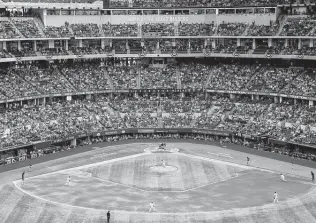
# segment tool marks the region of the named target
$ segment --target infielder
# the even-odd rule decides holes
[[[284,175],[282,173],[280,176],[280,180],[284,182],[287,182],[285,179]]]
[[[70,186],[70,176],[68,176],[67,180],[65,185]]]
[[[166,161],[164,160],[162,160],[162,165],[165,169],[166,165]]]
[[[151,201],[150,206],[149,212],[154,211],[155,213],[156,209],[155,211],[155,205],[153,201],[152,203]]]
[[[278,195],[276,191],[274,194],[274,199],[273,203],[278,203]]]

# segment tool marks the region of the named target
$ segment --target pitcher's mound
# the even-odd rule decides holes
[[[164,167],[165,166],[158,165],[156,166],[149,167],[151,168],[149,169],[153,172],[160,173],[164,173],[176,171],[178,168],[175,166],[170,166],[168,165]]]

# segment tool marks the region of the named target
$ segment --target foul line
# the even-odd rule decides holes
[[[310,177],[303,176],[298,174],[288,173],[290,172],[279,171],[274,169],[270,169],[261,167],[258,167],[251,165],[248,166],[244,164],[241,164],[229,161],[225,161],[217,158],[209,158],[201,156],[191,155],[193,154],[181,153],[177,153],[180,155],[203,160],[208,160],[214,162],[216,162],[233,166],[240,167],[240,168],[253,169],[266,172],[273,173],[286,173],[286,175],[302,179],[306,180],[310,180]],[[299,166],[298,164],[297,166]]]
[[[246,169],[259,169],[257,168],[252,166],[248,166],[244,165],[231,162],[220,160],[221,159],[210,158],[199,156],[183,153],[177,153],[180,155],[195,159],[198,159],[206,161],[219,163],[241,168]]]
[[[29,179],[31,179],[40,177],[54,174],[59,173],[61,173],[74,170],[78,170],[91,167],[98,166],[104,164],[112,163],[115,162],[128,159],[134,158],[146,155],[147,154],[141,153],[139,154],[137,154],[129,156],[118,158],[113,159],[91,164],[89,164],[82,166],[65,169],[51,172],[35,176],[26,178]],[[15,182],[14,180],[13,182]]]

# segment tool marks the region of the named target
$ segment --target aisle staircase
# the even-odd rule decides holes
[[[116,111],[114,111],[114,109],[110,106],[108,104],[107,110],[110,116],[117,116],[118,115]]]
[[[141,70],[139,67],[137,70],[136,82],[137,86],[136,87],[137,89],[141,89]]]
[[[190,127],[193,127],[191,128],[195,127],[197,120],[199,116],[194,116],[193,115],[192,120],[190,124]]]
[[[137,37],[142,37],[142,27],[141,23],[137,25],[139,26],[136,28],[138,28],[137,31]]]
[[[309,32],[308,36],[314,36],[316,32],[316,27],[313,27],[311,31]]]
[[[44,29],[45,29],[44,25],[40,19],[36,17],[35,16],[33,20],[37,28],[42,36],[45,37]]]
[[[174,31],[175,33],[174,34],[175,36],[179,36],[179,28],[178,23],[174,25]]]
[[[99,32],[103,38],[104,36],[105,38],[105,34],[102,28],[102,25],[98,25]]]
[[[37,85],[35,85],[31,82],[27,80],[22,76],[21,76],[18,74],[14,75],[16,76],[22,80],[30,86],[32,86],[35,90],[36,88],[36,91],[41,93],[44,94],[46,93],[41,91],[35,86]]]
[[[71,85],[74,90],[78,91],[78,90],[75,85],[75,84],[70,81],[57,67],[54,69],[54,73],[55,72],[58,74],[56,75],[63,76],[66,81]]]
[[[112,79],[106,70],[105,72],[104,70],[104,75],[107,79],[110,86],[110,89],[113,90],[114,90],[115,87],[114,86]]]
[[[176,75],[177,89],[182,89],[181,77],[179,68],[177,65],[176,70]]]
[[[71,27],[71,25],[68,25],[68,29],[72,36],[74,36],[74,32]]]
[[[300,72],[298,72],[297,75],[296,74],[290,82],[287,83],[289,84],[284,85],[282,89],[281,87],[278,92],[280,92],[285,88],[293,83],[293,80],[294,82],[296,78],[302,75],[304,75],[304,71]]]
[[[281,33],[286,22],[288,17],[286,16],[288,15],[281,15],[280,17],[279,15],[278,21],[279,19],[279,24],[280,24],[278,32],[277,31],[276,36],[280,36]]]
[[[8,23],[9,21],[10,23],[15,30],[17,34],[18,32],[18,35],[24,38],[26,37],[23,35],[22,34],[20,31],[15,25],[12,18],[10,16],[8,19]]]
[[[218,110],[218,106],[214,105],[211,105],[211,106],[207,112],[207,115],[210,116],[214,113],[217,108]]]
[[[4,91],[1,89],[0,88],[0,98],[4,98],[2,97],[1,96],[7,97],[5,98],[9,98],[8,97],[5,92],[6,91]]]
[[[246,86],[244,86],[240,89],[246,89],[244,90],[248,89],[249,86],[253,79],[258,75],[262,75],[262,71],[261,73],[262,68],[259,68],[251,77],[245,85]],[[265,75],[269,72],[271,71],[268,70],[264,72],[263,75]]]
[[[208,76],[204,85],[203,88],[206,89],[208,88],[210,80],[211,80],[212,73],[210,72],[208,75]]]
[[[220,24],[216,23],[215,28],[214,35],[217,36],[218,32],[218,28]]]
[[[121,113],[120,111],[115,109],[116,108],[111,107],[111,106],[108,102],[107,107],[107,111],[111,117],[116,118],[122,119],[121,118]],[[111,103],[115,106],[116,105],[116,101],[112,101]]]
[[[139,79],[141,79],[139,75],[137,75],[136,78],[136,88],[139,89],[141,88],[141,80]]]
[[[163,119],[162,117],[157,117],[158,124],[158,128],[164,128],[164,124]]]
[[[68,77],[62,72],[57,68],[55,69],[56,71],[57,72],[62,76],[66,79],[64,80],[68,80],[67,81],[74,89],[78,91],[78,90],[74,83],[70,81]]]
[[[245,30],[242,35],[243,36],[247,36],[248,35],[248,31],[249,31],[251,25],[249,24],[248,24]]]

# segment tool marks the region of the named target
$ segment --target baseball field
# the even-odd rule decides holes
[[[245,223],[260,222],[265,223],[316,222],[316,190],[309,174],[312,168],[243,152],[221,147],[217,145],[209,145],[184,142],[171,142],[167,144],[167,151],[157,151],[158,143],[126,143],[125,144],[105,146],[99,145],[86,152],[51,160],[33,165],[31,172],[27,167],[18,168],[0,173],[1,180],[0,193],[0,222],[12,223],[21,222],[46,222],[106,222],[106,213],[109,209],[111,213],[111,222],[222,222],[241,222]],[[279,203],[273,203],[273,195],[276,191],[279,196]],[[154,202],[156,210],[149,212],[149,202]],[[26,177],[24,183],[20,180],[22,171],[26,171]],[[282,172],[285,176],[286,182],[279,180]],[[246,165],[246,156],[251,158],[250,165]],[[70,182],[66,181],[70,176]]]

